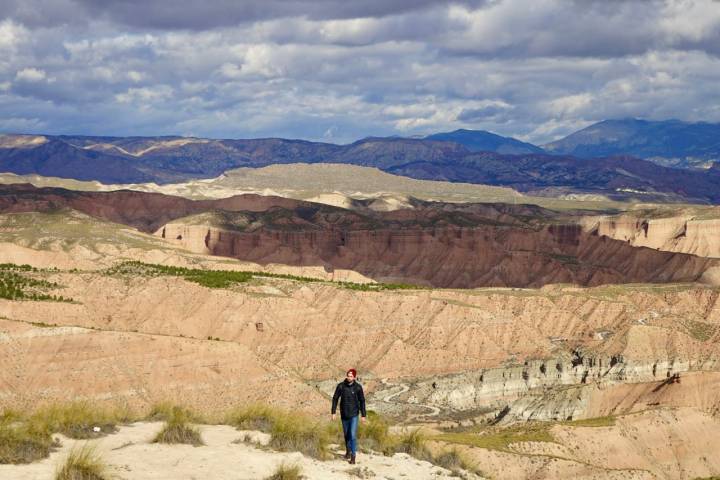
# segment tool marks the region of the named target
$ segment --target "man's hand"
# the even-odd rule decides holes
[[[336,414],[331,414],[331,420],[333,420],[333,422],[336,418]]]
[[[366,421],[366,417],[362,416],[361,417],[361,422],[365,423],[364,422]]]

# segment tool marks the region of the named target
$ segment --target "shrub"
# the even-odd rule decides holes
[[[49,431],[24,421],[20,421],[6,422],[0,421],[0,464],[15,464],[30,463],[47,457],[52,450],[56,445],[51,436]]]
[[[256,404],[231,410],[226,416],[226,423],[242,430],[255,430],[270,433],[273,426],[277,419],[288,414],[277,409],[274,409],[266,405]]]
[[[444,451],[432,457],[431,463],[451,471],[454,475],[461,476],[465,471],[477,474],[482,476],[483,474],[476,466],[469,461],[465,455],[454,447],[453,449]]]
[[[284,463],[279,465],[275,472],[270,476],[265,479],[267,480],[299,480],[303,478],[301,474],[301,467],[297,465],[288,465]]]
[[[314,458],[321,459],[326,459],[328,455],[329,436],[326,428],[322,425],[313,421],[301,414],[285,414],[275,418],[270,431],[271,438],[269,444],[271,448],[281,451],[297,451]]]
[[[164,404],[159,404],[154,407],[154,419],[165,419],[165,424],[153,441],[153,443],[182,443],[198,447],[204,444],[200,435],[200,431],[190,423],[195,418],[192,412],[186,408]]]
[[[226,416],[226,423],[243,430],[258,430],[270,434],[269,447],[281,451],[297,451],[314,458],[323,459],[328,458],[328,446],[331,434],[327,424],[318,422],[298,412],[290,412],[264,405],[257,404],[231,410]]]
[[[107,468],[104,463],[94,449],[86,444],[82,447],[71,451],[62,467],[56,473],[55,480],[105,480],[109,478],[106,473]]]
[[[167,421],[174,419],[183,418],[189,422],[198,423],[204,422],[201,416],[197,414],[187,407],[180,406],[168,401],[163,401],[154,404],[146,417],[146,420],[153,421]]]
[[[358,438],[360,445],[364,448],[382,453],[387,455],[393,453],[392,438],[389,432],[389,424],[383,417],[374,412],[370,411],[368,414],[367,421],[359,426],[358,433]]]
[[[157,435],[152,443],[178,444],[187,444],[195,446],[202,446],[204,443],[201,437],[199,430],[191,425],[188,424],[174,423],[167,423]]]
[[[91,405],[86,402],[76,402],[67,404],[51,405],[40,409],[30,417],[30,422],[49,432],[58,432],[74,439],[83,439],[96,438],[117,431],[117,424],[128,420],[129,412],[125,409],[110,409]]]
[[[433,457],[426,444],[426,438],[419,428],[409,431],[395,438],[393,445],[393,451],[400,453],[406,453],[421,460],[432,461]]]
[[[152,443],[181,444],[189,444],[195,446],[204,445],[199,430],[189,423],[192,418],[189,411],[180,407],[173,407],[166,413],[165,424],[163,428],[157,435]]]

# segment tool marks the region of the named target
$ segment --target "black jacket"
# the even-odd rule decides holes
[[[365,399],[362,386],[356,381],[350,384],[345,380],[337,385],[332,401],[332,406],[331,413],[335,415],[339,400],[340,404],[340,411],[342,420],[354,417],[361,413],[363,417],[367,416],[366,412]]]

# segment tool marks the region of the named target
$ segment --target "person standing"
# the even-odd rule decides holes
[[[341,419],[346,447],[345,458],[352,464],[356,464],[357,442],[357,432],[359,419],[365,420],[367,416],[364,394],[362,386],[356,381],[357,373],[355,369],[349,369],[346,373],[346,378],[337,385],[332,401],[331,414],[331,418],[335,420],[338,403],[339,401]]]

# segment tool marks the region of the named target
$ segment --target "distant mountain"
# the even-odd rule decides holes
[[[459,129],[451,132],[438,133],[426,136],[425,139],[430,140],[455,142],[464,146],[469,150],[473,152],[485,151],[496,152],[502,154],[517,155],[535,153],[544,153],[541,148],[529,143],[523,142],[514,138],[501,136],[487,131]]]
[[[604,120],[561,139],[543,146],[548,153],[572,155],[586,158],[616,155],[630,155],[649,160],[661,165],[683,168],[709,168],[713,162],[720,161],[720,124],[704,123],[690,123],[677,120],[651,121],[637,119]]]
[[[21,174],[37,174],[82,180],[96,180],[106,183],[138,183],[142,182],[171,183],[193,179],[217,177],[227,170],[242,167],[256,168],[274,164],[305,163],[336,163],[374,167],[389,173],[425,180],[441,180],[511,187],[522,192],[552,196],[567,193],[594,193],[616,198],[637,198],[649,201],[686,201],[720,203],[720,167],[702,171],[667,168],[647,161],[627,156],[594,159],[542,154],[507,155],[492,152],[473,152],[464,146],[454,142],[401,138],[369,138],[347,145],[340,145],[274,138],[266,139],[231,140],[173,137],[121,137],[31,136],[12,135],[0,137],[0,171]]]

